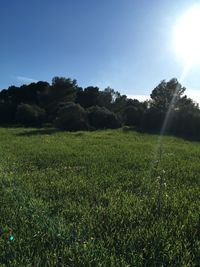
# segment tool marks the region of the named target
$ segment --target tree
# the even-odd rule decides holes
[[[23,85],[19,87],[13,86],[11,86],[7,89],[9,90],[2,90],[0,93],[0,102],[3,103],[11,103],[16,105],[17,106],[21,103],[35,104],[38,105],[43,104],[43,101],[40,100],[42,94],[47,93],[49,88],[49,83],[40,81],[36,83],[31,83],[28,85]]]
[[[105,107],[110,110],[113,108],[113,105],[118,98],[120,97],[120,93],[109,87],[108,87],[103,90],[104,91],[99,91],[98,104],[98,106]]]
[[[57,117],[55,121],[55,126],[59,128],[59,129],[71,131],[86,130],[88,129],[87,116],[87,114],[83,107],[82,107],[78,104],[72,103],[74,102],[69,102],[58,111]]]
[[[16,106],[11,103],[0,103],[0,124],[10,124],[14,123],[15,120]]]
[[[160,111],[158,112],[167,112],[169,109],[174,110],[179,107],[178,106],[179,102],[185,90],[185,87],[182,87],[182,86],[178,81],[176,78],[174,78],[167,82],[164,80],[153,90],[150,96],[151,96],[151,107],[156,109]]]
[[[104,90],[105,91],[100,91],[99,94],[98,106],[102,107],[106,107],[107,109],[111,109],[112,101],[112,94],[111,96],[110,92],[108,92]]]
[[[76,103],[80,104],[82,107],[87,108],[92,107],[90,106],[98,105],[99,97],[99,89],[100,88],[91,86],[86,88],[85,87],[84,92],[82,89],[78,90],[77,96],[76,99]]]
[[[57,77],[57,76],[52,79],[52,84],[50,87],[48,95],[46,97],[46,103],[45,108],[47,112],[48,116],[48,121],[51,122],[55,119],[61,103],[66,103],[75,101],[76,95],[78,88],[76,80],[73,80],[69,78],[61,77]]]
[[[167,82],[164,80],[152,91],[150,104],[145,114],[142,126],[143,129],[154,130],[152,131],[162,130],[162,133],[170,133],[190,137],[197,137],[200,133],[200,111],[198,105],[193,100],[189,98],[185,95],[183,95],[186,89],[179,83],[177,79],[174,78]]]
[[[52,79],[52,84],[50,92],[52,102],[53,101],[74,101],[76,93],[77,93],[77,82],[74,78],[74,80],[70,79],[72,78],[58,77],[57,76]]]
[[[97,129],[110,128],[118,128],[122,125],[115,114],[104,107],[92,106],[94,107],[89,108],[88,110],[88,114],[89,122],[92,127]]]
[[[103,92],[108,93],[106,94],[110,94],[111,98],[111,103],[114,103],[117,99],[118,98],[120,97],[120,93],[117,91],[116,91],[108,86],[109,87],[105,88]]]
[[[140,126],[142,120],[145,112],[146,112],[147,108],[147,106],[146,102],[140,102],[136,99],[127,99],[126,104],[126,105],[124,108],[122,115],[123,123],[126,125]]]
[[[125,125],[139,126],[140,125],[140,121],[141,119],[142,113],[139,108],[138,108],[134,106],[128,106],[124,109],[123,114],[123,121]]]
[[[196,103],[190,98],[189,99],[186,95],[184,96],[183,97],[179,99],[178,106],[177,110],[180,110],[182,112],[187,112],[189,111],[194,113],[198,112],[199,114],[199,105]]]
[[[8,90],[4,89],[1,91],[0,92],[0,103],[8,103]]]
[[[124,109],[127,105],[127,96],[125,95],[119,95],[112,104],[111,109],[114,112],[118,114],[123,114],[123,111]]]
[[[17,107],[16,116],[16,122],[25,125],[41,125],[45,120],[46,114],[45,110],[40,108],[39,106],[35,105],[24,104],[22,103]]]

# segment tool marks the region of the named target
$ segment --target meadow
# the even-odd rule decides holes
[[[132,131],[114,130],[106,130],[90,132],[59,132],[50,128],[0,128],[0,266],[24,266],[28,267],[45,266],[182,266],[200,266],[200,143],[168,136],[163,137],[161,149],[158,145],[159,135],[144,134]]]

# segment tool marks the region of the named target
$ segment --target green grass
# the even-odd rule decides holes
[[[163,138],[161,159],[156,163],[159,156],[156,151],[158,136],[118,130],[111,130],[91,132],[63,133],[53,131],[46,129],[0,128],[0,224],[1,228],[0,245],[0,266],[131,266],[200,266],[200,143],[186,141],[182,139],[167,137]]]

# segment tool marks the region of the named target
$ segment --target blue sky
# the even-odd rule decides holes
[[[79,85],[85,87],[91,85],[96,85],[103,89],[108,86],[118,90],[123,94],[139,97],[149,95],[152,90],[162,79],[179,78],[183,70],[183,64],[177,57],[173,48],[173,30],[177,20],[186,10],[199,1],[177,0],[79,0],[0,0],[0,89],[6,88],[12,84],[19,85],[33,81],[44,80],[51,82],[52,76],[63,76],[77,79]],[[200,95],[198,90],[200,82],[199,68],[196,67],[189,72],[183,83],[191,94]]]

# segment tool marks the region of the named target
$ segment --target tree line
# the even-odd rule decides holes
[[[176,78],[174,78],[168,81],[164,80],[159,83],[153,90],[150,96],[150,100],[141,102],[135,99],[131,99],[115,90],[109,87],[103,90],[94,86],[83,88],[78,85],[76,80],[63,77],[53,77],[51,85],[47,82],[41,81],[27,85],[18,86],[11,86],[0,91],[0,125],[6,125],[40,126],[47,123],[53,125],[59,129],[72,131],[81,130],[90,130],[112,128],[118,128],[125,125],[134,127],[139,130],[146,131],[159,132],[164,127],[166,133],[184,136],[194,138],[199,138],[200,134],[200,110],[198,104],[185,95],[186,88],[182,86]]]

